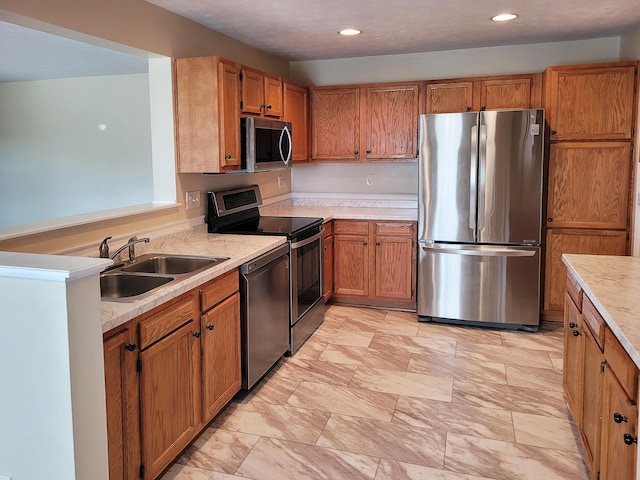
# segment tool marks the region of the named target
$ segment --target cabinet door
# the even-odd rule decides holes
[[[599,467],[599,458],[602,417],[602,395],[603,375],[601,370],[604,362],[604,355],[587,325],[583,322],[582,332],[584,337],[584,369],[583,398],[582,435],[585,455],[589,468],[592,473],[592,478],[596,478],[597,471]]]
[[[601,445],[600,480],[632,480],[636,478],[637,436],[638,407],[628,397],[626,393],[616,378],[612,370],[606,364],[604,376],[603,417]]]
[[[291,123],[292,127],[292,161],[299,162],[307,161],[309,155],[308,144],[308,89],[285,83],[284,86],[284,120]]]
[[[403,237],[383,236],[376,237],[375,248],[375,297],[410,300],[413,296],[412,280],[413,266],[413,242],[412,238]]]
[[[602,230],[568,229],[547,229],[546,240],[546,250],[544,296],[544,310],[561,310],[564,296],[564,289],[566,281],[566,268],[561,258],[563,253],[584,254],[619,255],[626,255],[626,231]]]
[[[567,404],[576,425],[580,428],[582,424],[583,372],[584,374],[584,341],[582,320],[580,312],[568,294],[565,294],[564,315],[564,347],[563,370],[563,387]]]
[[[448,113],[469,111],[472,109],[473,93],[473,81],[460,81],[462,82],[440,83],[433,83],[427,84],[426,91],[426,113]]]
[[[402,86],[378,87],[370,87],[366,89],[366,113],[366,158],[370,160],[383,159],[404,159],[417,157],[417,125],[419,110],[419,88],[417,84]]]
[[[312,90],[311,125],[312,157],[315,160],[358,160],[360,156],[359,148],[360,140],[360,96],[358,88],[346,88],[342,89]]]
[[[112,333],[105,340],[103,344],[106,400],[108,445],[109,469],[109,479],[114,480],[131,480],[139,478],[140,459],[139,426],[138,413],[139,409],[138,380],[136,370],[136,365],[138,354],[135,343],[135,328],[130,324]]]
[[[141,365],[140,382],[140,397],[142,457],[148,478],[155,478],[190,442],[201,425],[200,396],[200,340],[193,334],[199,332],[198,325],[192,320],[139,353]]]
[[[546,105],[551,140],[627,139],[631,139],[633,124],[635,65],[623,65],[625,66],[581,67],[552,67],[547,70]]]
[[[264,88],[263,75],[260,73],[249,69],[243,68],[241,72],[242,98],[242,104],[241,111],[248,114],[261,115],[264,107]]]
[[[532,97],[533,81],[531,78],[521,78],[517,79],[508,78],[504,79],[494,79],[481,81],[480,86],[480,110],[501,110],[528,109],[533,107]]]
[[[239,168],[241,163],[239,116],[239,71],[236,65],[225,62],[221,62],[219,66],[220,89],[219,96],[220,108],[219,123],[221,143],[220,146],[220,163],[223,170],[230,169]]]
[[[269,117],[275,117],[280,118],[283,114],[283,100],[282,83],[279,78],[265,75],[263,80],[264,84],[263,88],[264,90],[264,116]]]
[[[239,294],[236,293],[202,316],[201,320],[202,344],[202,379],[203,420],[206,424],[223,408],[240,389],[241,383],[240,356],[240,311]]]
[[[367,297],[369,294],[369,254],[368,235],[362,235],[334,234],[334,293],[337,295],[347,295]]]
[[[333,235],[324,236],[323,243],[323,286],[322,290],[325,303],[331,298],[333,291],[333,240]]]
[[[547,211],[547,227],[568,227],[626,229],[628,216],[631,169],[631,151],[629,142],[607,142],[603,143],[567,142],[550,145],[549,168],[549,195]]]

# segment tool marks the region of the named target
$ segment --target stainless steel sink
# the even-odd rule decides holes
[[[137,262],[117,265],[102,274],[100,278],[101,294],[103,300],[119,302],[130,302],[138,300],[154,293],[156,289],[173,281],[178,281],[189,277],[199,272],[229,259],[228,257],[212,257],[166,254],[152,254],[139,255]]]
[[[135,263],[123,267],[121,271],[132,272],[136,272],[153,273],[167,275],[175,275],[191,273],[195,272],[206,267],[210,267],[229,259],[226,257],[205,257],[181,255],[155,254],[147,254],[139,257]]]
[[[101,276],[100,280],[101,294],[103,299],[115,299],[135,297],[141,295],[170,282],[175,278],[168,276],[159,276],[149,275],[129,274],[121,272],[113,272]]]

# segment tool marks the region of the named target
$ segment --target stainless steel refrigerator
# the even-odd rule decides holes
[[[418,289],[417,302],[419,319],[536,330],[539,324],[540,302],[540,265],[543,176],[543,151],[544,111],[534,110],[492,111],[420,115],[419,142]]]

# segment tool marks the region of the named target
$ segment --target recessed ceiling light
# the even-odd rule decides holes
[[[347,36],[353,36],[361,34],[362,32],[361,30],[353,28],[347,28],[340,31],[339,32],[340,35]]]
[[[495,16],[490,19],[497,22],[500,22],[512,20],[518,17],[518,14],[506,13],[504,14],[500,14]]]

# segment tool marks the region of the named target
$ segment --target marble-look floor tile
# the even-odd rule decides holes
[[[313,444],[317,441],[330,416],[330,413],[316,410],[304,409],[287,406],[275,405],[255,401],[247,405],[237,403],[226,409],[212,422],[212,427],[249,434]]]
[[[393,357],[384,352],[373,349],[361,347],[353,347],[341,345],[329,345],[318,358],[324,361],[374,368],[402,371],[406,371],[408,366],[411,355],[410,353],[399,351]]]
[[[475,380],[490,383],[506,384],[507,382],[505,365],[503,363],[485,362],[472,359],[460,358],[441,355],[418,355],[414,354],[411,358],[407,370],[408,372],[424,373],[439,376],[450,377],[456,380]]]
[[[587,480],[588,476],[584,463],[580,454],[501,441],[449,433],[447,436],[445,462],[445,469],[456,471],[461,473],[485,476],[499,480]]]
[[[317,410],[380,420],[390,421],[397,401],[397,395],[382,393],[364,389],[329,385],[320,383],[302,382],[289,398],[287,404],[294,407]]]
[[[304,359],[318,359],[329,343],[317,340],[312,335],[295,353],[293,358]]]
[[[432,339],[424,337],[401,335],[395,335],[376,333],[368,347],[370,348],[393,353],[397,350],[402,350],[414,354],[428,354],[455,355],[456,345],[456,341],[451,339]]]
[[[450,402],[452,397],[453,379],[445,377],[441,377],[417,373],[401,372],[360,367],[356,372],[349,386],[350,387],[358,388],[393,394]]]
[[[372,480],[374,477],[379,459],[354,453],[298,443],[262,437],[236,472],[240,476],[257,480],[307,480],[330,479]]]
[[[207,428],[185,452],[179,459],[178,463],[201,469],[233,474],[244,460],[260,438],[259,436],[211,428]]]
[[[516,441],[517,443],[573,452],[580,452],[579,441],[577,436],[574,432],[573,423],[568,419],[512,412]]]
[[[428,322],[420,322],[417,336],[430,338],[434,339],[439,338],[444,338],[459,341],[466,341],[470,343],[474,343],[500,345],[502,344],[502,339],[499,331],[483,328],[459,325],[451,325]]]
[[[506,365],[507,383],[512,386],[528,387],[543,390],[548,390],[562,392],[562,373],[557,371],[552,368],[540,368],[517,365]]]
[[[274,377],[288,380],[292,383],[298,383],[302,381],[308,381],[347,386],[351,380],[357,368],[358,365],[342,364],[317,360],[312,360],[295,357],[289,357],[279,369],[275,372]]]
[[[282,376],[278,375],[278,370],[283,366],[281,364],[272,370],[249,391],[242,390],[234,397],[234,401],[241,403],[248,403],[254,400],[275,404],[284,404],[298,385],[300,380],[295,378],[290,378],[286,376]]]
[[[345,451],[351,451],[366,455],[411,463],[419,465],[442,468],[444,457],[445,433],[432,429],[428,430],[409,426],[342,415],[332,415],[317,443],[318,445]]]
[[[533,389],[524,387],[515,387],[507,385],[489,384],[481,381],[454,380],[453,397],[451,402],[471,405],[482,406],[490,408],[498,408],[511,411],[563,418],[568,418],[569,414],[563,394],[559,392]]]
[[[496,480],[491,478],[464,474],[428,467],[416,465],[408,463],[382,459],[379,464],[375,480]]]
[[[366,332],[355,330],[348,330],[341,328],[323,326],[314,331],[314,340],[335,345],[344,345],[360,347],[368,347],[374,335],[374,332]]]
[[[555,371],[562,372],[563,370],[563,356],[564,355],[560,354],[549,353],[549,357],[553,367]]]
[[[501,333],[503,346],[521,348],[531,350],[540,350],[562,354],[563,346],[562,342],[558,342],[558,339],[553,335],[545,335],[542,333],[503,331]]]
[[[508,441],[515,441],[512,417],[510,412],[506,410],[428,400],[423,399],[400,396],[396,408],[392,422],[411,425],[417,427],[437,429],[436,430]]]
[[[246,478],[244,477],[239,477],[234,475],[196,468],[176,463],[170,467],[165,474],[160,477],[160,480],[241,480]]]
[[[547,352],[538,350],[529,350],[517,347],[508,347],[500,345],[492,345],[473,343],[469,343],[465,342],[457,342],[456,357],[461,358],[472,358],[480,361],[491,362],[547,368],[553,368]]]

